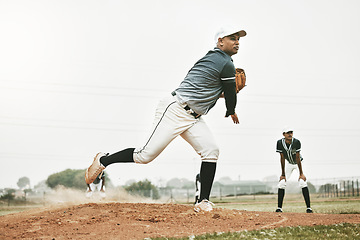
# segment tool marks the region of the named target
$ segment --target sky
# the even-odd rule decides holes
[[[222,98],[204,118],[215,137],[220,148],[215,181],[223,177],[229,177],[234,180],[261,180],[270,176],[280,177],[280,157],[276,151],[276,141],[282,137],[282,128],[287,125],[294,127],[294,137],[302,141],[303,171],[309,180],[360,176],[360,160],[357,151],[360,140],[360,97],[358,92],[360,81],[360,2],[356,0],[226,0],[222,1],[206,0],[97,1],[93,0],[18,0],[12,1],[0,0],[0,161],[1,165],[0,188],[11,187],[16,189],[18,178],[29,177],[32,187],[50,175],[68,169],[86,169],[97,152],[113,153],[129,147],[140,147],[145,141],[151,127],[157,102],[177,87],[193,64],[215,46],[214,35],[221,26],[232,24],[247,32],[247,36],[240,39],[240,51],[232,57],[235,66],[245,69],[248,84],[238,95],[237,113],[240,121],[239,125],[233,124],[230,118],[225,118],[225,105]],[[138,181],[148,179],[159,186],[173,178],[194,179],[200,168],[200,157],[181,137],[176,139],[151,163],[142,165],[128,163],[110,165],[106,171],[114,185],[124,184],[131,179]]]

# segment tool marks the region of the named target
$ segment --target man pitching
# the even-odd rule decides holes
[[[202,116],[207,114],[210,109],[214,106],[219,98],[223,93],[225,100],[226,110],[225,117],[230,116],[234,124],[238,124],[239,122],[235,109],[237,100],[235,78],[235,68],[231,56],[237,53],[239,49],[239,38],[245,36],[246,32],[237,28],[230,28],[226,27],[219,30],[216,35],[216,47],[211,50],[190,69],[178,88],[159,102],[156,110],[153,128],[146,142],[142,147],[134,148],[128,148],[110,155],[102,153],[96,155],[92,164],[86,171],[85,178],[87,183],[93,182],[97,175],[103,171],[106,167],[113,163],[134,162],[140,164],[147,164],[157,157],[173,139],[180,136],[188,142],[201,157],[202,161],[200,171],[201,181],[200,202],[195,205],[195,211],[212,211],[212,204],[209,200],[211,190],[216,170],[216,164],[219,154],[219,149],[212,134]]]
[[[297,139],[293,137],[293,128],[286,127],[283,131],[284,138],[277,141],[276,151],[280,153],[280,157],[281,167],[282,174],[281,174],[278,186],[278,207],[275,212],[282,212],[282,206],[285,193],[286,182],[290,177],[293,171],[298,168],[299,172],[299,177],[298,182],[303,194],[305,202],[307,207],[306,212],[311,213],[313,212],[310,206],[310,198],[305,175],[303,174],[302,165],[302,161],[303,159],[300,153],[301,149],[301,142]]]

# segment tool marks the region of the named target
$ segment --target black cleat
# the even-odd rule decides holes
[[[281,208],[277,208],[275,212],[283,212]]]
[[[306,213],[313,213],[313,210],[311,208],[307,208],[306,211]]]

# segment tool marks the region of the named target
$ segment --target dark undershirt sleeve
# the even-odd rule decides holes
[[[221,80],[224,94],[226,109],[227,109],[225,117],[227,117],[234,114],[237,101],[236,91],[235,74],[235,68],[232,62],[229,62],[229,63],[225,65],[221,73]]]
[[[226,81],[222,81],[223,88],[226,108],[227,109],[225,117],[229,117],[227,116],[232,115],[235,113],[235,109],[237,101],[236,90],[236,86],[235,82]]]

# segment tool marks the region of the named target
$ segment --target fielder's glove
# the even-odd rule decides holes
[[[241,90],[247,85],[245,85],[246,83],[246,76],[244,70],[240,68],[236,68],[236,73],[235,77],[237,78],[235,78],[236,84],[236,93],[237,93]]]

